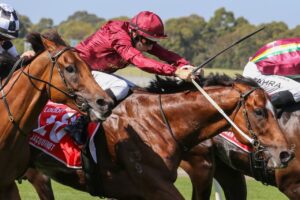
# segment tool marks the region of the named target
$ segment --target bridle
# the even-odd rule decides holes
[[[240,93],[240,99],[235,109],[234,110],[234,114],[235,112],[233,119],[234,119],[237,113],[242,106],[243,112],[243,116],[246,123],[247,127],[248,130],[251,135],[252,140],[253,138],[253,142],[252,144],[254,148],[254,158],[258,161],[266,161],[259,158],[259,154],[263,152],[265,148],[261,144],[258,138],[251,125],[248,115],[247,109],[245,105],[245,102],[247,98],[250,94],[256,90],[262,88],[256,87],[252,87],[252,88],[244,93]],[[162,117],[165,124],[168,130],[172,137],[181,149],[185,152],[189,151],[191,148],[183,143],[183,142],[176,139],[175,135],[172,130],[167,118],[163,110],[161,99],[161,95],[158,95],[159,101],[159,105]]]
[[[244,93],[240,93],[240,99],[237,106],[235,110],[235,113],[233,119],[234,119],[239,109],[241,108],[243,109],[242,111],[244,119],[246,123],[247,130],[248,130],[253,140],[252,146],[253,146],[254,151],[252,152],[255,160],[258,161],[265,161],[265,160],[260,158],[260,154],[265,150],[265,147],[262,145],[253,129],[249,119],[248,112],[246,107],[245,102],[248,96],[253,92],[258,89],[259,89],[263,90],[259,87],[252,87],[252,88]]]
[[[47,93],[50,100],[51,100],[51,88],[54,88],[68,97],[74,100],[75,103],[79,110],[85,112],[87,111],[89,107],[87,101],[82,97],[75,94],[75,92],[70,86],[67,82],[65,77],[61,69],[61,66],[57,63],[58,59],[61,55],[67,51],[76,51],[75,48],[71,47],[64,47],[64,48],[54,54],[55,55],[48,54],[52,64],[49,77],[49,81],[48,82],[33,76],[25,71],[26,70],[22,69],[22,73],[26,75],[30,80],[33,79],[44,83],[48,86],[47,89]],[[63,82],[67,89],[67,91],[65,91],[52,84],[52,78],[53,76],[54,68],[56,68]],[[33,82],[32,83],[34,86]]]
[[[70,86],[67,82],[59,64],[58,63],[58,59],[61,55],[67,51],[74,51],[76,50],[72,47],[64,47],[53,55],[52,56],[49,52],[49,57],[52,63],[50,71],[49,81],[46,81],[31,75],[30,73],[25,71],[25,68],[23,64],[24,59],[21,58],[20,60],[16,62],[8,76],[5,83],[4,82],[3,86],[0,79],[0,88],[5,107],[8,113],[9,121],[11,121],[18,129],[22,134],[22,135],[27,136],[16,121],[15,120],[10,110],[9,105],[6,98],[7,95],[4,92],[4,88],[7,84],[12,76],[13,73],[20,64],[20,68],[21,72],[18,76],[18,78],[14,81],[13,85],[16,83],[19,78],[21,74],[23,74],[28,77],[31,83],[34,87],[35,88],[41,91],[33,82],[32,79],[41,82],[45,83],[48,87],[47,88],[47,94],[50,100],[51,98],[51,88],[54,88],[68,97],[74,100],[75,104],[78,108],[80,110],[84,112],[86,112],[89,108],[89,106],[86,100],[82,97],[75,94],[75,92]],[[67,91],[65,91],[52,84],[52,80],[54,69],[55,68],[56,68],[63,82],[67,89]]]

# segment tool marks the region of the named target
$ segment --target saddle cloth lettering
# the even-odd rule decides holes
[[[33,130],[29,140],[30,145],[40,150],[71,168],[81,168],[80,150],[69,135],[64,129],[67,124],[74,121],[78,118],[80,114],[76,111],[62,104],[59,104],[49,101],[48,102],[39,116],[38,121],[38,128]],[[95,145],[93,139],[95,134],[101,124],[92,122],[89,123],[87,132],[89,136],[90,140],[89,145],[89,149],[95,162],[97,162],[96,157],[95,149]]]

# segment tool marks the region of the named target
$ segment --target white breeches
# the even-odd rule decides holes
[[[243,74],[243,76],[252,78],[253,79],[269,94],[271,95],[278,92],[287,90],[291,92],[293,96],[295,101],[298,102],[300,101],[300,83],[284,76],[274,75],[264,75],[258,70],[256,65],[252,62],[248,62],[244,69]]]
[[[119,102],[119,100],[121,100],[126,97],[131,87],[135,86],[134,85],[133,83],[114,74],[109,74],[97,71],[92,71],[92,75],[93,75],[96,81],[100,86],[103,90],[108,90],[109,88]]]

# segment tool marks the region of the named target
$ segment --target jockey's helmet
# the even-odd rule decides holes
[[[164,32],[164,26],[162,21],[160,17],[156,14],[152,12],[148,11],[142,11],[132,18],[130,22],[130,26],[133,30],[137,31],[138,34],[146,38],[153,39],[159,39],[167,37],[167,36]]]
[[[9,5],[4,3],[0,3],[0,39],[7,40],[14,39],[18,37],[19,31],[19,20],[15,10],[14,9],[14,8]]]

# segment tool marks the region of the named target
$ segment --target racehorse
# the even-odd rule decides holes
[[[300,140],[298,135],[300,132],[299,123],[300,125],[300,104],[296,104],[288,107],[283,110],[278,120],[280,125],[284,131],[289,143],[295,145],[295,159],[291,162],[289,164],[287,168],[273,171],[267,168],[264,162],[256,162],[249,153],[227,141],[223,137],[217,136],[212,139],[207,145],[199,145],[192,150],[190,155],[187,160],[180,165],[187,171],[191,178],[193,185],[193,199],[209,199],[213,175],[215,177],[223,188],[227,200],[241,200],[246,199],[247,193],[244,174],[253,177],[257,180],[269,185],[275,186],[290,199],[295,200],[300,199],[300,147]],[[205,176],[201,173],[204,169],[208,171],[209,176]]]
[[[20,199],[15,182],[15,180],[25,172],[29,163],[29,152],[28,135],[36,124],[39,114],[49,98],[53,101],[66,104],[84,114],[89,114],[92,120],[102,119],[103,120],[110,114],[111,110],[112,99],[100,88],[93,78],[88,67],[71,47],[66,46],[64,42],[57,33],[51,31],[42,36],[36,33],[29,36],[29,40],[33,43],[35,43],[42,47],[43,51],[37,54],[33,60],[27,63],[21,61],[12,68],[12,71],[2,83],[0,87],[1,91],[0,112],[1,119],[0,130],[0,199]],[[21,68],[15,71],[16,67]]]
[[[185,87],[172,85],[163,92],[135,91],[115,108],[109,118],[102,124],[103,128],[100,134],[96,134],[95,141],[97,148],[97,174],[93,175],[100,177],[97,186],[101,188],[103,196],[121,199],[146,199],[175,200],[183,198],[174,185],[177,175],[177,169],[182,158],[192,147],[201,142],[228,128],[228,123],[193,85],[186,83]],[[204,87],[206,91],[247,135],[256,141],[259,156],[268,156],[268,167],[273,168],[286,166],[293,154],[288,148],[287,143],[274,117],[274,111],[265,93],[254,81],[242,77],[232,80],[224,76],[213,76],[207,80],[213,85]],[[32,166],[61,183],[83,191],[87,190],[82,170],[68,169],[62,164],[40,151],[33,148]],[[30,181],[35,185],[40,196],[51,198],[51,194],[41,194],[52,190],[47,187],[47,179],[39,176],[38,172],[31,171],[27,174]],[[241,142],[248,143],[245,139],[233,130]],[[161,87],[163,83],[157,85]],[[45,192],[44,188],[48,188]]]

